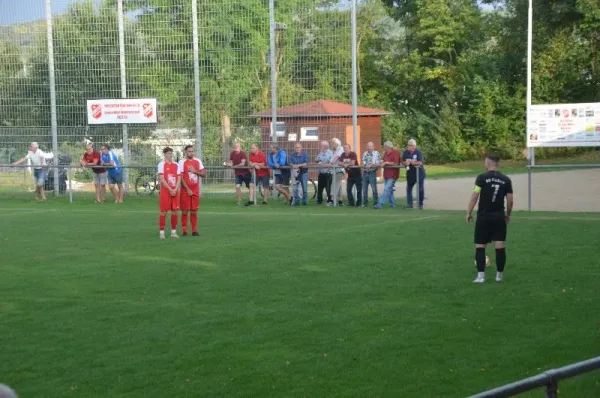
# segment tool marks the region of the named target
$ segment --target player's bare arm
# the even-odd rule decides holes
[[[185,180],[186,179],[181,179],[181,182],[183,187],[186,191],[188,195],[188,196],[192,196],[193,194],[192,190],[190,189]],[[194,169],[191,167],[190,167],[190,169]],[[192,172],[191,170],[189,171]]]
[[[26,159],[26,157],[22,157],[22,158],[18,160],[11,164],[14,165],[19,165],[23,163]]]
[[[175,189],[173,195],[174,196],[180,191],[182,180],[181,176],[180,174],[177,178],[176,188]]]
[[[512,193],[508,193],[510,194],[507,194],[507,201],[506,205],[507,209],[505,218],[507,223],[510,222],[510,219],[514,203],[514,198]]]
[[[171,193],[172,193],[172,189],[168,184],[164,177],[165,176],[161,174],[160,176],[159,174],[159,179],[161,187],[165,188],[166,189]]]
[[[473,192],[470,199],[468,206],[466,220],[469,224],[472,220],[472,213],[478,201],[479,197],[479,192]]]

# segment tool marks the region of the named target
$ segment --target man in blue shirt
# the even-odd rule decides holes
[[[294,197],[293,206],[299,206],[300,202],[299,191],[299,185],[302,184],[302,205],[307,205],[308,189],[308,169],[309,157],[306,152],[302,151],[302,145],[298,142],[295,147],[295,152],[291,155],[290,163],[292,166],[292,172],[295,177],[295,182],[293,191]]]
[[[102,145],[101,150],[100,165],[107,166],[109,188],[115,200],[115,203],[123,203],[124,194],[123,181],[123,171],[117,156],[110,149],[109,145]],[[115,186],[115,184],[118,188],[118,192]]]
[[[418,202],[419,209],[423,209],[424,197],[424,181],[426,174],[423,165],[423,156],[420,150],[416,149],[416,142],[414,139],[410,139],[407,146],[407,150],[403,152],[402,159],[402,163],[407,169],[407,183],[406,190],[407,204],[406,208],[411,209],[413,208],[413,187],[418,182]]]
[[[289,192],[289,186],[291,171],[288,166],[287,155],[285,150],[279,148],[278,144],[272,144],[270,153],[268,155],[267,161],[269,168],[274,169],[273,173],[275,178],[275,189],[284,196],[287,201],[291,201],[291,196]]]

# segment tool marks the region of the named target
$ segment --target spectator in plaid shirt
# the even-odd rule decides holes
[[[373,199],[373,203],[377,205],[378,199],[377,176],[377,171],[382,161],[380,153],[374,150],[374,143],[370,141],[367,145],[367,151],[365,151],[362,157],[363,171],[362,187],[363,201],[362,207],[368,207],[368,193],[369,185],[371,186]]]
[[[327,203],[332,203],[331,196],[332,169],[330,168],[324,167],[319,169],[318,181],[317,204],[323,204],[323,191],[326,190],[327,199]],[[320,145],[321,150],[317,156],[316,160],[318,164],[325,166],[331,165],[333,157],[333,152],[329,148],[329,143],[326,141],[322,141]]]

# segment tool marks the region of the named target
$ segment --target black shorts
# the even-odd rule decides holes
[[[478,216],[475,223],[474,244],[487,244],[493,241],[498,241],[502,242],[506,241],[507,231],[507,224],[503,215],[501,216],[490,217],[484,216]]]
[[[289,186],[291,176],[291,172],[288,170],[289,171],[285,173],[283,169],[281,174],[276,174],[275,177],[275,183],[276,185]]]
[[[262,185],[263,188],[268,189],[269,187],[270,180],[270,176],[268,175],[264,175],[266,176],[256,176],[256,184],[257,186]]]
[[[236,175],[235,178],[235,182],[236,186],[239,185],[241,186],[243,184],[248,188],[250,184],[252,181],[252,175],[250,174],[245,174],[243,175]]]

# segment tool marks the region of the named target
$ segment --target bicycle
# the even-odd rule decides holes
[[[309,179],[307,184],[308,190],[307,195],[308,199],[313,200],[317,197],[317,184],[313,179]],[[257,190],[261,197],[265,198],[264,197],[263,189],[262,184],[257,184]],[[274,180],[270,178],[269,183],[269,190],[274,193]],[[282,196],[280,192],[277,192],[276,196],[278,200]],[[290,188],[294,187],[290,183]],[[290,189],[290,193],[293,191]]]
[[[135,190],[137,195],[143,195],[152,196],[156,190],[160,190],[160,184],[159,184],[155,169],[149,167],[140,171],[140,176],[137,177],[135,181]]]

